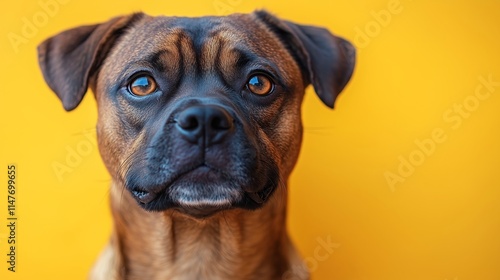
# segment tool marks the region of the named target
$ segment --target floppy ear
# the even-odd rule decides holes
[[[83,26],[67,30],[44,41],[38,47],[38,54],[39,64],[45,80],[48,85],[56,94],[62,102],[65,110],[70,111],[76,108],[81,101],[88,87],[90,78],[93,76],[116,40],[123,32],[126,27],[143,15],[141,14],[132,14],[132,15],[113,18],[107,22],[100,24],[87,26]]]
[[[333,109],[336,98],[346,85],[350,79],[354,69],[355,61],[355,50],[352,44],[346,40],[331,34],[327,29],[311,26],[299,25],[288,21],[284,21],[277,18],[265,11],[254,12],[281,40],[297,61],[302,70],[304,77],[308,84],[312,84],[317,94],[324,104]]]

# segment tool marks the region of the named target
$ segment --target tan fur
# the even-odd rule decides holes
[[[121,186],[113,184],[111,196],[112,211],[115,223],[115,231],[112,240],[101,255],[90,276],[94,280],[105,280],[182,279],[280,279],[286,272],[289,279],[308,279],[309,275],[296,251],[288,238],[285,227],[286,211],[285,188],[277,190],[278,200],[267,204],[261,209],[255,211],[235,210],[220,213],[204,220],[198,220],[171,210],[159,213],[148,213],[141,209],[129,195],[121,190]],[[127,278],[124,278],[122,269],[126,267]]]

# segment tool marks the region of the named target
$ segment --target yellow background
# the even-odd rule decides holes
[[[0,279],[84,279],[89,268],[108,238],[111,223],[107,202],[109,177],[100,159],[95,143],[96,106],[92,94],[87,94],[81,106],[67,114],[56,97],[44,83],[36,61],[36,45],[49,36],[71,27],[104,21],[113,16],[142,10],[150,14],[195,16],[235,12],[249,12],[257,8],[265,8],[283,18],[326,27],[356,44],[358,48],[357,64],[353,78],[332,111],[323,106],[310,88],[303,106],[305,130],[304,142],[299,162],[290,181],[289,231],[312,271],[313,279],[367,280],[499,280],[500,274],[500,86],[492,87],[489,97],[480,100],[474,95],[478,86],[486,95],[487,89],[481,86],[480,77],[500,82],[500,1],[364,0],[306,1],[216,0],[196,1],[140,0],[102,1],[65,0],[66,4],[57,4],[57,11],[48,16],[37,0],[3,2],[0,20],[1,67],[0,80]],[[7,271],[6,217],[7,166],[10,162],[17,164],[18,261],[16,274]],[[66,159],[78,148],[84,152],[60,181],[53,169],[54,164],[67,164]],[[11,44],[9,34],[21,35],[26,21],[38,20],[39,25],[18,47]],[[416,142],[431,138],[435,129],[444,134],[432,149],[423,157]],[[392,187],[386,180],[387,172],[402,177]],[[455,106],[465,103],[470,110],[465,111],[463,117],[453,111]],[[320,246],[324,240],[334,242],[336,248],[329,252]],[[415,168],[398,171],[402,161],[408,161]],[[216,3],[226,3],[222,10],[215,8]]]

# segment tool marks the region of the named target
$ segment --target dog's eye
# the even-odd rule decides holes
[[[252,76],[251,76],[247,83],[247,86],[248,90],[257,95],[265,95],[269,94],[273,91],[274,87],[274,85],[270,78],[262,74],[257,74]]]
[[[136,77],[129,85],[129,91],[135,95],[140,96],[145,96],[150,94],[156,91],[157,89],[157,85],[155,81],[151,76],[147,75],[143,75]]]

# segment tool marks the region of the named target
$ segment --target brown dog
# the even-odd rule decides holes
[[[238,14],[222,17],[185,18],[175,17],[151,17],[141,13],[115,18],[103,24],[74,28],[48,39],[39,46],[39,61],[45,80],[69,112],[79,104],[89,86],[95,94],[98,106],[97,136],[99,149],[105,164],[112,177],[111,204],[114,221],[114,231],[110,243],[98,261],[91,275],[91,279],[308,279],[308,272],[290,241],[285,227],[287,179],[297,160],[302,139],[301,106],[305,88],[311,83],[322,101],[330,107],[351,76],[354,67],[355,53],[351,44],[321,28],[299,25],[278,19],[263,10],[250,14]]]

